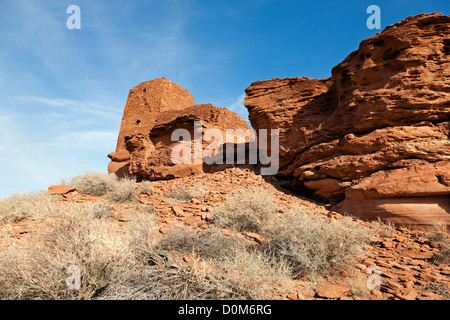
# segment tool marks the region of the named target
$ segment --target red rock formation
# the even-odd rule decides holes
[[[201,151],[211,143],[211,141],[205,141],[203,135],[206,129],[218,129],[224,137],[219,145],[232,141],[227,141],[226,129],[235,129],[250,130],[246,121],[234,113],[224,108],[219,108],[210,104],[194,105],[194,99],[191,94],[181,87],[164,78],[143,82],[131,90],[125,108],[118,140],[116,152],[108,155],[112,161],[109,166],[109,172],[119,176],[132,175],[149,180],[172,179],[211,170],[210,166],[205,165],[202,160],[196,163],[192,157],[192,164],[174,163],[172,157],[172,149],[180,143],[172,140],[172,133],[177,129],[186,129],[192,139],[192,155],[194,155],[193,145],[194,133],[194,121],[200,121],[202,125],[199,135]],[[235,143],[244,143],[249,140],[242,136],[238,136]]]
[[[406,225],[428,226],[435,220],[440,219],[450,225],[450,181],[450,145],[449,141],[450,115],[450,17],[439,14],[420,14],[388,27],[382,32],[361,42],[360,47],[334,68],[330,78],[320,80],[305,78],[276,79],[254,82],[246,91],[245,105],[249,111],[249,117],[254,129],[280,129],[280,177],[292,181],[292,188],[301,191],[308,191],[321,198],[333,202],[344,201],[337,210],[366,218],[375,218],[380,215]]]
[[[172,110],[182,110],[194,106],[194,98],[190,93],[180,86],[165,78],[160,78],[141,83],[130,90],[124,111],[119,135],[117,144],[116,151],[108,156],[112,161],[109,165],[109,172],[117,174],[118,176],[129,175],[129,163],[130,155],[125,146],[125,137],[137,134],[147,134],[153,127],[160,112]]]

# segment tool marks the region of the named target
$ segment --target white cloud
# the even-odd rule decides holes
[[[85,117],[87,113],[88,114],[93,114],[101,117],[107,119],[120,121],[121,115],[116,108],[107,107],[95,102],[84,101],[64,99],[58,98],[48,98],[37,96],[24,96],[22,97],[16,97],[17,99],[34,103],[36,103],[58,108],[58,107],[63,108],[67,110],[81,115]]]
[[[118,132],[110,131],[82,131],[78,132],[68,132],[58,136],[52,144],[60,148],[82,149],[85,150],[104,150],[107,152],[112,152],[115,148],[117,140]]]
[[[239,113],[243,110],[244,106],[244,102],[245,94],[243,94],[239,96],[234,102],[229,105],[228,109],[234,112]]]

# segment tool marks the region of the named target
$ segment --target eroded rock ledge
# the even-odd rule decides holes
[[[399,224],[420,227],[428,227],[438,219],[450,226],[450,58],[450,16],[432,13],[411,17],[388,27],[382,32],[361,42],[359,49],[353,52],[342,62],[333,68],[331,77],[326,79],[290,78],[254,82],[246,91],[245,105],[249,112],[249,117],[254,130],[280,128],[280,170],[278,177],[288,180],[292,189],[312,194],[320,199],[339,204],[335,210],[365,218],[373,219],[379,216],[393,220]]]

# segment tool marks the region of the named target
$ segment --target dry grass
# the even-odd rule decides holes
[[[337,268],[343,268],[353,259],[359,257],[363,252],[364,247],[371,238],[370,232],[366,229],[362,228],[349,217],[345,217],[338,220],[329,220],[313,214],[309,214],[300,208],[294,208],[276,219],[273,225],[266,229],[271,238],[267,246],[267,250],[284,261],[289,263],[296,278],[307,276],[311,279],[318,279],[333,272]]]
[[[448,234],[448,228],[446,224],[442,221],[435,221],[434,224],[434,230],[427,235],[431,241],[440,242],[441,244],[440,250],[438,254],[434,254],[433,260],[438,261],[442,263],[450,263],[450,240]]]
[[[123,202],[132,200],[134,197],[136,186],[136,179],[132,177],[119,178],[113,174],[110,175],[102,173],[92,172],[87,172],[71,179],[70,184],[77,187],[82,193],[91,195],[100,196],[108,195],[108,199],[115,202]]]
[[[261,187],[250,187],[242,191],[237,192],[225,200],[225,202],[214,209],[214,222],[217,226],[240,232],[246,231],[257,232],[261,231],[270,216],[278,211],[278,208],[274,201],[273,195],[265,189]]]
[[[136,211],[132,213],[131,229],[125,231],[117,228],[117,224],[109,218],[109,209],[107,204],[98,204],[82,205],[78,204],[68,205],[55,204],[53,212],[47,215],[44,228],[38,233],[31,234],[29,238],[23,240],[4,238],[4,245],[0,251],[0,299],[94,299],[103,297],[103,293],[110,285],[119,281],[128,275],[130,269],[139,264],[136,253],[139,243],[148,241],[149,235],[155,230],[152,216]],[[74,269],[70,268],[75,268],[79,270],[81,276],[80,281],[81,287],[77,289],[70,288],[67,281]]]
[[[124,264],[129,251],[125,236],[113,235],[103,219],[90,219],[80,216],[80,210],[73,208],[64,218],[49,222],[49,229],[33,237],[32,241],[13,240],[0,254],[0,295],[2,299],[92,299],[99,295],[104,288],[116,278],[120,276],[120,266]],[[79,269],[81,276],[81,287],[78,291],[70,288],[65,280],[69,277],[68,271],[73,266]]]
[[[171,252],[180,252],[197,257],[197,262],[206,261],[213,269],[209,276],[214,277],[218,292],[227,293],[227,298],[240,299],[270,299],[290,290],[292,286],[291,272],[288,265],[255,248],[246,247],[240,240],[226,237],[220,230],[212,230],[203,234],[199,233],[192,233],[183,229],[176,233],[170,234],[159,242],[158,248]],[[223,273],[224,269],[233,275]]]
[[[203,184],[199,183],[195,183],[190,187],[183,187],[179,186],[174,188],[172,192],[168,192],[164,196],[173,200],[169,200],[170,204],[174,204],[178,203],[182,201],[188,201],[194,198],[198,200],[202,200],[207,195],[209,191],[207,186]]]
[[[377,220],[375,220],[371,221],[371,225],[374,227],[377,232],[381,234],[385,237],[392,237],[395,232],[395,225],[393,221],[389,220],[385,221],[381,220],[378,216]]]
[[[238,240],[226,237],[224,234],[217,230],[213,229],[203,233],[193,233],[184,228],[171,233],[162,239],[158,244],[159,248],[166,251],[175,251],[190,254],[195,254],[205,259],[224,258],[233,254],[238,248],[243,250],[243,245]]]
[[[211,273],[203,267],[202,261],[196,260],[188,268],[175,268],[172,264],[171,253],[160,246],[155,246],[153,240],[156,229],[153,217],[146,212],[131,210],[131,221],[125,229],[119,227],[102,209],[100,214],[96,205],[65,205],[55,204],[54,211],[44,220],[46,227],[41,229],[38,234],[32,234],[25,240],[12,239],[5,235],[0,253],[0,299],[44,299],[48,300],[65,299],[234,299],[245,299],[250,298],[247,292],[235,281],[222,274]],[[196,241],[202,249],[201,254],[213,256],[214,245],[208,249],[209,238],[205,238]],[[68,282],[74,269],[80,271],[80,288],[70,288]]]
[[[448,236],[448,229],[446,224],[442,221],[438,220],[433,223],[434,230],[431,232],[427,234],[428,238],[432,241],[443,242],[447,242],[449,241]]]
[[[154,188],[151,182],[147,181],[146,181],[139,183],[139,186],[136,191],[136,194],[146,194],[150,195],[154,194]]]
[[[119,179],[117,178],[112,178],[113,182],[112,183],[112,189],[109,194],[108,199],[115,202],[122,202],[129,201],[134,199],[136,184],[136,180],[133,176]]]
[[[162,240],[155,242],[157,229],[151,206],[129,205],[127,215],[132,220],[122,227],[114,220],[114,210],[109,200],[122,201],[135,193],[135,182],[131,179],[120,181],[112,176],[102,177],[97,185],[89,174],[77,180],[82,182],[77,186],[81,191],[99,193],[105,196],[103,202],[95,204],[81,204],[59,203],[56,198],[45,195],[16,195],[0,202],[0,218],[3,223],[32,217],[41,219],[44,227],[20,240],[4,236],[0,250],[0,299],[210,299],[271,299],[291,290],[293,278],[306,275],[312,278],[329,274],[337,267],[343,266],[353,258],[359,256],[368,237],[368,232],[350,219],[329,220],[308,214],[297,208],[279,216],[273,214],[277,211],[272,195],[262,188],[250,188],[235,194],[215,210],[217,226],[229,228],[238,232],[245,231],[265,232],[270,238],[269,245],[260,247],[226,235],[219,229],[213,228],[206,232],[191,232],[183,230],[165,236]],[[80,289],[71,289],[67,281],[73,266],[80,271]],[[206,189],[197,185],[183,196],[201,198]],[[194,263],[181,267],[175,262],[181,254],[191,255]],[[111,197],[118,183],[122,183],[126,191],[118,193],[118,198]],[[275,219],[271,226],[266,226],[269,216]]]
[[[0,224],[9,223],[28,218],[43,218],[56,213],[61,208],[57,205],[58,201],[56,197],[39,193],[30,193],[28,194],[16,194],[10,197],[0,200]]]
[[[86,205],[85,209],[86,213],[85,212],[84,216],[98,219],[107,218],[113,218],[114,216],[114,211],[113,213],[114,208],[109,202],[105,201],[104,201],[100,203],[90,204]]]
[[[114,189],[114,185],[117,178],[113,175],[95,172],[86,172],[86,173],[76,176],[71,179],[70,184],[77,187],[82,193],[92,195],[99,196],[103,196],[105,195]]]
[[[370,290],[368,289],[367,280],[368,276],[355,268],[352,269],[348,271],[351,271],[349,272],[350,276],[348,280],[348,284],[351,286],[353,295],[361,297],[365,297],[370,294]]]
[[[226,259],[212,262],[218,269],[232,270],[238,274],[231,278],[241,288],[241,292],[245,292],[249,299],[264,300],[278,298],[283,294],[292,290],[293,286],[293,281],[289,264],[262,251],[246,249],[248,250],[236,250],[233,256],[228,256]]]

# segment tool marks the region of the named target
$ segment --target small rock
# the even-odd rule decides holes
[[[175,205],[173,206],[172,207],[172,211],[175,215],[179,217],[183,216],[184,212],[183,208],[181,206]]]
[[[287,295],[287,298],[290,300],[301,300],[298,295],[297,293],[291,293]]]
[[[400,299],[403,300],[415,300],[417,298],[418,294],[417,290],[410,288],[411,289],[407,289],[404,294],[395,295]]]
[[[48,190],[47,194],[55,194],[62,195],[67,194],[71,192],[77,191],[77,188],[72,186],[64,185],[55,185],[49,187]]]
[[[337,284],[325,283],[323,283],[316,286],[316,292],[319,297],[330,299],[337,299],[343,297],[348,296],[352,291],[351,287],[347,285]]]
[[[372,289],[370,292],[371,294],[379,298],[382,297],[382,294],[380,290],[376,289]]]
[[[250,232],[243,232],[244,236],[245,235],[252,240],[256,241],[257,243],[262,244],[264,240],[262,236],[256,233]]]
[[[363,272],[366,272],[367,268],[367,266],[363,264],[356,264],[355,267]]]

